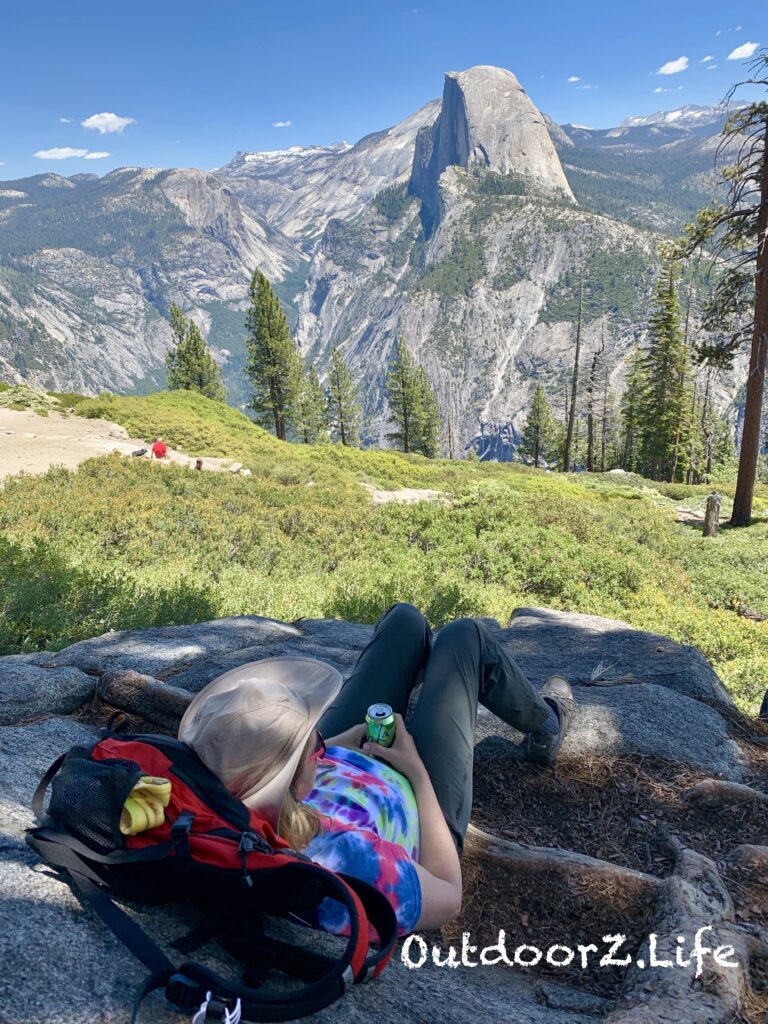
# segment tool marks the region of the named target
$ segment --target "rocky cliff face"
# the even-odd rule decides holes
[[[432,101],[393,127],[364,137],[355,145],[341,144],[329,147],[311,147],[264,153],[238,153],[234,160],[215,172],[242,201],[290,237],[296,239],[307,251],[311,251],[331,218],[353,218],[381,190],[407,178],[411,171],[415,138],[421,128],[434,122],[440,110],[440,101]]]
[[[482,167],[501,175],[517,175],[534,181],[544,189],[574,199],[543,118],[512,73],[500,68],[482,66],[446,75],[441,111],[435,124],[421,129],[416,142],[410,191],[421,199],[436,219],[440,217],[439,188],[440,175],[449,167]]]
[[[314,256],[299,304],[298,339],[307,356],[324,369],[333,347],[338,345],[362,382],[369,440],[381,443],[390,428],[384,381],[397,339],[402,339],[429,373],[458,452],[473,447],[485,458],[511,458],[535,384],[540,382],[561,414],[572,365],[579,274],[583,274],[586,292],[582,368],[590,363],[594,349],[602,345],[611,388],[621,385],[625,357],[646,326],[661,228],[667,234],[688,203],[692,213],[705,199],[696,177],[711,159],[710,140],[685,129],[663,128],[663,140],[643,126],[608,132],[555,126],[534,106],[513,74],[500,68],[480,67],[447,75],[439,117],[418,131],[409,185],[376,197],[354,222],[330,221]],[[578,184],[583,202],[577,203],[557,151]],[[733,377],[720,382],[720,398],[726,402],[735,390]],[[664,190],[651,180],[659,167],[668,167]],[[614,191],[605,181],[623,183]]]
[[[158,385],[163,380],[164,354],[172,338],[166,318],[171,302],[179,305],[200,323],[226,372],[241,362],[242,311],[252,270],[259,265],[277,284],[305,261],[291,241],[245,208],[217,178],[199,171],[125,168],[101,178],[81,176],[74,180],[50,174],[9,183],[0,196],[0,376],[53,389],[92,392]]]
[[[437,390],[444,416],[450,419],[459,451],[474,445],[488,457],[508,458],[524,417],[535,381],[543,384],[559,409],[571,369],[577,278],[573,269],[582,264],[596,279],[584,334],[584,359],[604,337],[614,383],[622,375],[622,356],[635,339],[635,327],[652,283],[654,239],[646,233],[579,209],[565,194],[558,202],[545,195],[515,193],[520,182],[484,170],[449,167],[441,174],[439,188],[442,216],[430,236],[425,238],[418,201],[402,189],[397,217],[372,207],[365,220],[354,227],[332,221],[314,259],[299,305],[298,337],[309,358],[325,367],[332,347],[338,345],[363,384],[370,440],[382,441],[389,427],[383,384],[397,339],[401,337],[426,369]],[[509,185],[511,194],[493,192]]]

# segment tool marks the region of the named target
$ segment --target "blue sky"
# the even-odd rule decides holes
[[[12,17],[5,14],[1,36],[0,177],[7,179],[53,170],[59,173],[103,172],[125,165],[217,167],[240,149],[259,150],[350,140],[391,125],[441,93],[444,72],[490,63],[513,70],[537,106],[557,120],[608,128],[627,116],[694,103],[717,103],[731,83],[744,76],[745,64],[727,56],[747,43],[768,46],[767,0],[647,0],[643,5],[598,3],[429,0],[317,0],[306,2],[135,0],[131,5],[43,0],[31,5],[14,4]],[[64,159],[61,150],[80,154]],[[672,73],[657,73],[666,63]]]

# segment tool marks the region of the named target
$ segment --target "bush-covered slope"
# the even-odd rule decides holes
[[[553,475],[509,465],[439,461],[381,451],[360,451],[329,445],[311,447],[283,444],[232,409],[185,392],[137,398],[106,398],[79,402],[77,412],[119,421],[135,437],[161,436],[190,454],[233,456],[254,471],[247,479],[113,457],[90,460],[77,471],[51,470],[43,477],[10,477],[0,492],[0,654],[54,647],[111,629],[196,621],[229,614],[252,613],[280,617],[335,616],[371,622],[396,600],[414,601],[436,626],[458,615],[491,615],[504,622],[516,606],[534,604],[617,617],[698,646],[710,658],[742,706],[753,710],[768,682],[768,625],[738,616],[740,606],[768,614],[768,521],[706,541],[696,529],[673,522],[673,501],[702,499],[703,489],[654,487],[638,478]],[[385,487],[430,487],[443,492],[440,501],[373,506],[361,481]],[[762,489],[756,508],[768,507],[768,492]]]

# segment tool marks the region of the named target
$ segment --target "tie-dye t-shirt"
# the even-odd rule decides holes
[[[341,747],[328,747],[325,756],[319,760],[314,788],[304,800],[320,813],[322,830],[310,843],[304,852],[314,861],[334,871],[347,873],[370,883],[387,897],[395,910],[400,936],[412,932],[421,914],[421,886],[414,866],[419,854],[419,819],[417,802],[410,783],[401,773],[369,755]],[[347,911],[339,902],[326,899],[307,921],[316,927],[341,935],[350,934]]]

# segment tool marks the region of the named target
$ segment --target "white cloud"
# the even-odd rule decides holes
[[[46,150],[35,151],[34,156],[39,159],[48,160],[63,160],[73,158],[98,159],[108,157],[110,154],[106,152],[96,151],[91,151],[82,148],[62,147],[56,147]]]
[[[4,166],[5,164],[5,162],[4,161],[0,161],[0,166]]]
[[[68,124],[73,123],[74,119],[70,118],[63,117],[59,117],[59,122],[63,124]]]
[[[717,69],[717,65],[715,64],[709,64],[707,68],[707,70],[713,70]]]
[[[292,122],[289,120],[284,120],[280,121],[276,121],[271,124],[275,128],[283,128],[291,126]]]
[[[700,62],[703,63],[709,62],[715,59],[712,55],[708,55],[703,58],[702,58]]]
[[[716,36],[720,36],[722,33],[722,29],[718,29],[715,34]]]
[[[687,69],[689,65],[689,60],[687,56],[682,56],[674,60],[667,62],[657,69],[657,74],[668,75],[679,73]]]
[[[653,91],[655,93],[667,93],[677,91],[681,91],[684,86],[680,85],[676,87],[665,88],[660,86],[655,88]]]
[[[739,60],[751,57],[757,49],[759,44],[755,42],[746,42],[732,51],[727,58],[729,60]]]
[[[599,86],[590,84],[583,84],[585,85],[580,85],[576,87],[577,89],[588,90],[595,90],[599,89]]]
[[[101,134],[122,133],[125,127],[135,123],[135,119],[131,118],[121,117],[113,113],[107,112],[102,112],[91,116],[82,121],[81,124],[84,128],[96,130]]]
[[[87,156],[88,150],[69,147],[58,147],[45,150],[35,151],[34,156],[39,159],[50,160],[62,160],[76,157],[81,158]]]
[[[580,81],[580,76],[571,75],[567,80],[570,83],[574,83]]]

